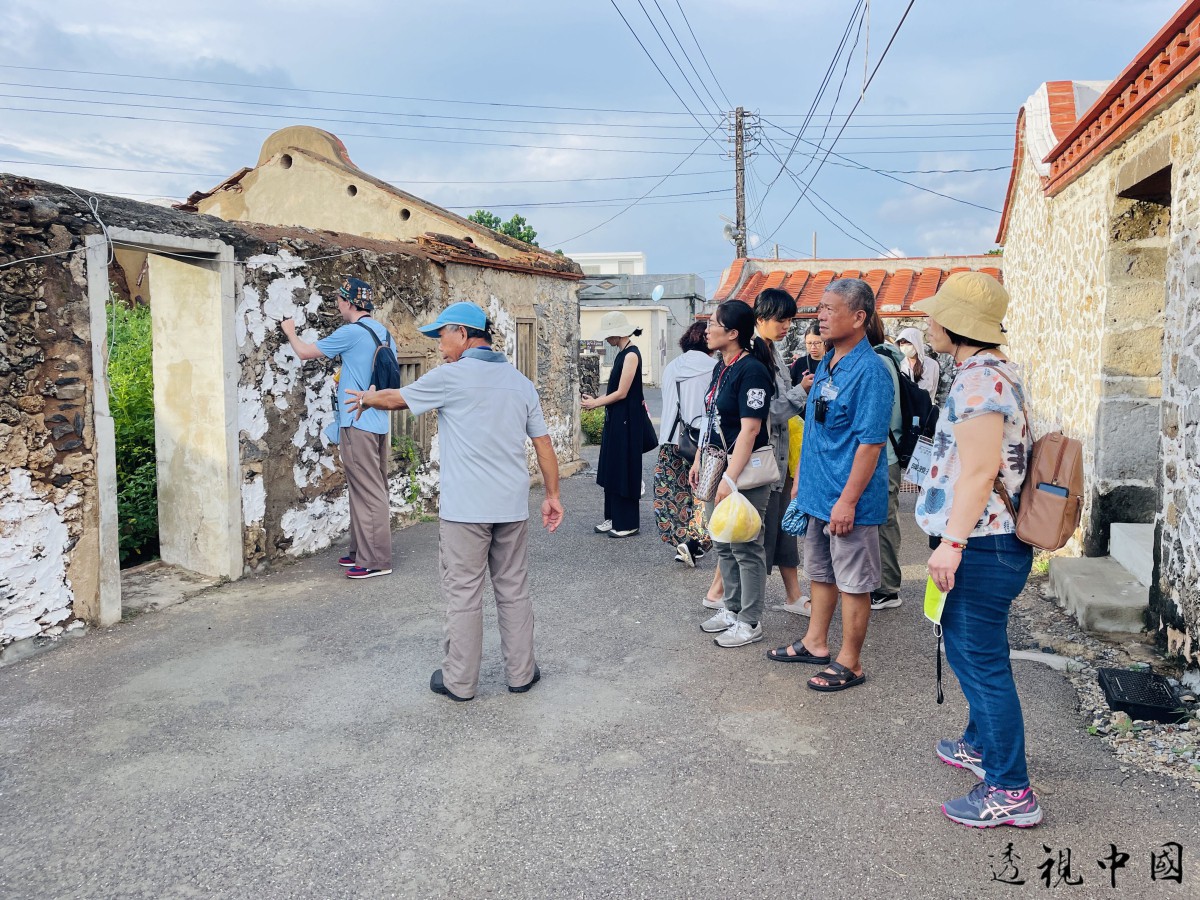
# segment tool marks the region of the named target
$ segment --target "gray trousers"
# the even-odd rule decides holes
[[[713,542],[724,585],[724,607],[741,621],[755,624],[761,621],[765,600],[765,588],[767,571],[765,541],[766,510],[770,499],[772,485],[767,485],[742,491],[743,495],[758,511],[764,522],[754,541],[735,544]],[[710,518],[715,504],[706,503],[706,520]]]
[[[392,569],[392,550],[390,508],[386,473],[388,464],[388,434],[376,434],[350,427],[341,427],[339,438],[339,449],[348,490],[350,522],[349,537],[349,555],[354,557],[357,565],[370,569]]]
[[[901,531],[898,520],[899,494],[901,482],[901,468],[898,462],[888,466],[889,484],[887,522],[879,528],[879,534],[882,575],[880,593],[895,594],[900,591],[902,576],[898,555],[901,544]]]
[[[527,578],[528,521],[493,524],[461,523],[442,519],[440,523],[440,563],[442,592],[447,608],[442,670],[445,687],[459,697],[473,697],[477,689],[482,656],[483,626],[483,598],[485,573],[490,572],[495,598],[502,653],[508,686],[523,686],[532,680],[535,668],[533,647],[534,619]]]

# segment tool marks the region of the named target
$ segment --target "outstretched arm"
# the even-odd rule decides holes
[[[545,435],[532,439],[538,463],[543,479],[545,491],[545,498],[542,504],[543,526],[550,532],[554,532],[562,522],[564,511],[560,498],[559,473],[557,459],[550,437]]]
[[[408,406],[399,389],[378,390],[372,385],[367,391],[357,391],[347,388],[347,411],[355,413],[355,419],[361,417],[362,410],[370,408],[385,410],[406,410]]]
[[[306,342],[299,338],[296,332],[294,320],[290,318],[281,321],[280,326],[294,352],[301,360],[324,358],[324,353],[313,343]]]

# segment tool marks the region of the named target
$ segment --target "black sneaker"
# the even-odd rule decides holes
[[[871,610],[878,610],[896,608],[902,606],[902,601],[897,593],[885,593],[878,591],[871,591]]]

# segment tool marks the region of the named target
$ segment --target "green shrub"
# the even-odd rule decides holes
[[[605,410],[601,408],[591,410],[581,410],[580,416],[582,432],[587,443],[592,444],[600,444],[605,418]]]
[[[110,388],[109,400],[115,431],[119,540],[121,562],[138,561],[156,555],[158,550],[157,489],[154,423],[151,317],[149,307],[127,307],[123,302],[110,302],[108,307],[111,347],[108,373]]]

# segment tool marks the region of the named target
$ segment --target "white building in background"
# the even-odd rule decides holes
[[[646,257],[644,252],[580,253],[569,254],[571,258],[580,265],[585,275],[646,275]]]

